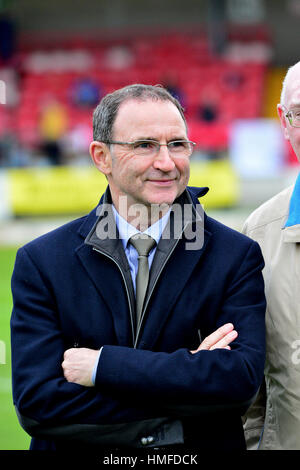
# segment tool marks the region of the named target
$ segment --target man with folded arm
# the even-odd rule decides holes
[[[265,352],[263,260],[258,244],[247,237],[217,222],[204,213],[198,200],[209,188],[188,187],[190,160],[194,145],[188,138],[186,121],[180,103],[161,86],[131,85],[104,96],[94,113],[94,140],[90,145],[90,153],[96,167],[107,178],[108,186],[97,207],[91,213],[33,241],[18,251],[12,281],[14,305],[11,322],[12,336],[13,397],[20,423],[32,437],[31,449],[91,449],[150,448],[245,449],[242,417],[262,382]]]

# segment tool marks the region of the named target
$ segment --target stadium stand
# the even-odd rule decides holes
[[[22,146],[33,148],[41,143],[39,123],[45,102],[54,99],[64,107],[68,118],[68,132],[72,132],[77,126],[91,126],[92,107],[80,107],[71,98],[71,91],[76,81],[87,77],[93,81],[101,95],[127,84],[137,82],[171,85],[170,89],[180,100],[185,108],[190,128],[190,138],[196,142],[199,149],[206,151],[220,151],[227,147],[228,127],[233,120],[239,118],[253,118],[261,116],[266,73],[269,67],[268,48],[268,38],[256,31],[254,37],[244,37],[242,33],[233,35],[226,54],[220,58],[214,55],[204,34],[200,33],[169,33],[119,38],[105,38],[96,42],[75,38],[59,45],[44,44],[38,48],[34,45],[18,50],[19,104],[13,111],[8,107],[0,107],[0,133],[14,132]],[[216,113],[209,123],[200,117],[199,110],[206,98],[212,95]]]

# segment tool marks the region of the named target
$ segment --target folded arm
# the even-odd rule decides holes
[[[264,299],[261,275],[262,261],[254,247],[248,253],[236,276],[229,284],[216,327],[232,322],[239,336],[231,345],[231,350],[224,347],[211,350],[205,343],[196,350],[180,349],[171,353],[147,351],[121,346],[104,345],[97,370],[95,387],[78,386],[74,377],[65,378],[66,364],[61,368],[66,347],[51,284],[44,276],[25,249],[19,250],[12,281],[14,306],[11,323],[12,335],[12,358],[14,402],[19,412],[33,420],[46,425],[76,423],[125,423],[133,419],[142,420],[148,417],[149,410],[157,408],[157,402],[166,415],[173,404],[178,409],[183,405],[224,405],[235,406],[255,395],[263,374],[264,350]],[[88,360],[89,365],[93,363],[97,351],[93,351],[93,360]]]
[[[115,421],[126,422],[133,416],[144,418],[145,414],[143,410],[136,409],[132,404],[128,404],[124,398],[114,399],[104,394],[99,390],[88,388],[69,382],[65,379],[61,365],[66,347],[66,339],[63,334],[61,323],[51,285],[39,270],[25,249],[20,249],[17,255],[12,281],[12,289],[14,305],[11,320],[12,371],[13,387],[13,399],[19,413],[39,422],[53,423],[78,422],[94,424],[107,421],[108,417],[111,423]]]
[[[65,378],[69,382],[88,387],[94,386],[93,376],[95,368],[98,364],[101,352],[101,350],[95,350],[87,348],[71,348],[65,351],[62,366]],[[190,351],[193,355],[202,350],[226,349],[230,350],[230,344],[238,335],[231,323],[224,325],[203,340],[196,350]]]
[[[158,399],[161,405],[173,403],[179,405],[186,404],[235,405],[250,400],[256,393],[263,378],[265,354],[265,307],[264,284],[262,276],[263,259],[258,245],[252,241],[239,268],[228,281],[216,323],[216,327],[229,323],[233,324],[238,336],[231,344],[231,349],[200,350],[193,355],[188,349],[180,349],[171,353],[159,352],[108,345],[103,346],[96,377],[96,387],[117,397],[125,393],[131,394],[138,402],[141,396],[150,403]]]

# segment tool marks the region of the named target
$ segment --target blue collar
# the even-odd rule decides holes
[[[296,181],[290,201],[289,212],[288,218],[284,228],[300,224],[300,173],[299,173]]]

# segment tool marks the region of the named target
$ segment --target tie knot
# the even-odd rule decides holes
[[[134,247],[137,251],[140,257],[141,256],[148,256],[152,248],[155,246],[156,242],[153,238],[147,235],[140,233],[142,234],[137,234],[131,237],[129,241]]]

